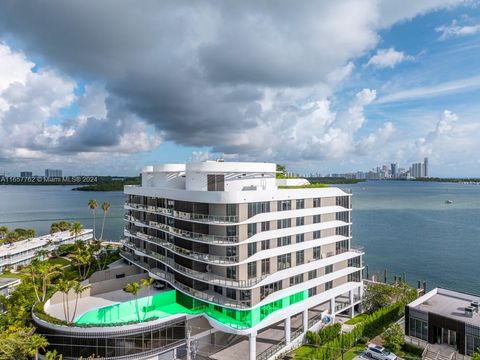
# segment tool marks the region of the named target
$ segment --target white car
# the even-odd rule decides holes
[[[395,354],[390,352],[383,347],[378,345],[373,344],[369,344],[365,350],[365,353],[367,357],[379,360],[396,360],[398,359],[396,355]]]

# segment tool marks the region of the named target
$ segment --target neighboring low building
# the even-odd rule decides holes
[[[0,278],[0,296],[4,296],[7,297],[12,293],[14,288],[18,285],[20,284],[21,280],[17,278]]]
[[[426,341],[431,344],[444,344],[450,346],[461,354],[470,355],[480,346],[480,297],[478,296],[439,288],[435,288],[406,306],[405,317],[405,334]]]
[[[52,251],[62,244],[71,243],[77,240],[85,241],[93,239],[93,231],[90,229],[85,229],[77,236],[72,235],[70,231],[65,231],[20,241],[10,244],[0,245],[0,274],[6,266],[15,269],[20,265],[27,265],[35,258],[38,251],[43,250]]]

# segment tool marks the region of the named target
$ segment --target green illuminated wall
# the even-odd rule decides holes
[[[203,302],[175,290],[171,290],[162,292],[158,294],[141,298],[118,304],[92,310],[80,316],[75,322],[77,324],[116,324],[135,321],[142,321],[154,318],[161,318],[175,314],[197,314],[204,313],[223,324],[236,329],[243,329],[252,327],[258,324],[272,313],[304,300],[308,298],[308,291],[306,290],[280,299],[262,306],[247,310],[235,310]]]

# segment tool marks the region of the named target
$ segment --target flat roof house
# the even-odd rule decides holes
[[[431,344],[445,344],[450,346],[461,354],[470,355],[480,346],[480,297],[478,296],[439,288],[435,288],[406,306],[405,319],[405,333],[410,336],[424,340]]]

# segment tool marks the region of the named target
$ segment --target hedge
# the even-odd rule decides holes
[[[365,337],[372,338],[380,334],[393,322],[397,321],[403,315],[404,307],[404,303],[400,303],[387,307],[383,308],[367,316],[364,321],[358,324],[350,333],[344,334],[338,334],[334,339],[322,343],[318,341],[320,338],[319,334],[307,332],[306,339],[309,344],[320,346],[311,353],[311,359],[330,360],[334,360],[340,356],[342,347],[348,349],[354,346],[360,338]]]

